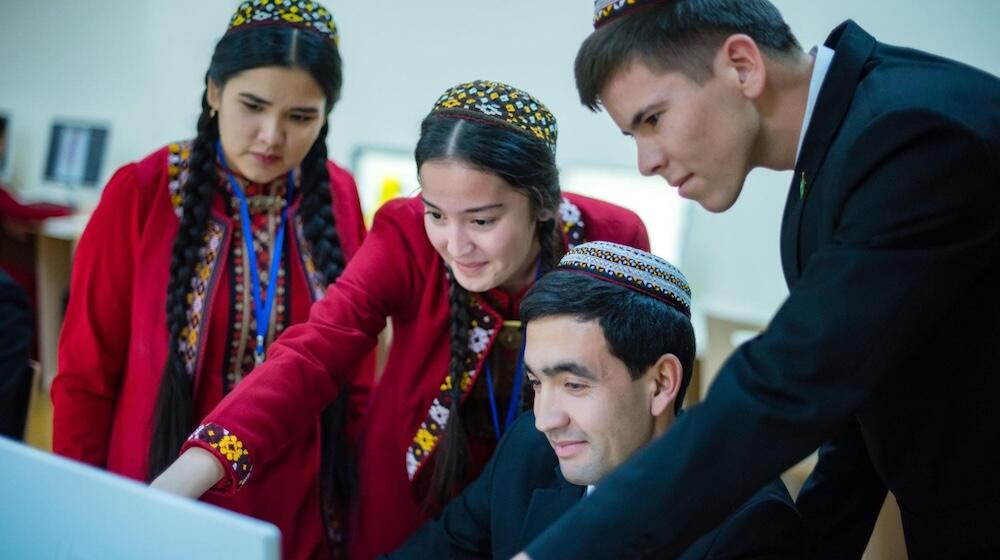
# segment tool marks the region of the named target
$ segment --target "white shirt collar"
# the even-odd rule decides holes
[[[797,147],[796,156],[796,164],[800,155],[804,137],[812,118],[816,101],[824,80],[829,69],[835,54],[834,50],[824,45],[821,45],[815,48],[815,58],[808,92],[807,103]]]

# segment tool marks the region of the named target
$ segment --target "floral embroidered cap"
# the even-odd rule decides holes
[[[273,25],[292,26],[319,33],[335,45],[339,45],[339,34],[331,12],[317,2],[310,0],[247,0],[240,4],[230,21],[227,33],[253,26]]]
[[[594,28],[597,29],[614,19],[626,13],[630,13],[637,8],[644,7],[655,4],[663,0],[595,0],[594,17]]]
[[[560,261],[557,270],[581,272],[644,294],[664,302],[690,317],[691,291],[686,278],[679,270],[667,261],[653,254],[630,247],[610,242],[596,241],[582,244],[569,250]]]
[[[546,143],[554,156],[556,152],[557,126],[555,117],[540,101],[524,91],[500,82],[484,80],[478,80],[460,84],[446,90],[439,98],[430,113],[501,125],[525,133]]]

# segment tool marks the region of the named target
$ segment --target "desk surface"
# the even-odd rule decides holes
[[[93,209],[100,200],[102,189],[83,187],[70,187],[47,183],[29,186],[23,186],[12,191],[15,196],[24,203],[36,203],[43,202],[64,205],[88,211]]]
[[[41,222],[36,232],[40,236],[72,242],[78,240],[90,218],[91,213],[79,213],[66,216],[50,218]]]

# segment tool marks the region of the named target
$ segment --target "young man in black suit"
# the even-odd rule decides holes
[[[797,502],[812,536],[813,558],[860,558],[888,488],[898,499],[910,559],[1000,557],[1000,409],[994,404],[1000,389],[1000,288],[1000,80],[982,71],[929,54],[879,43],[852,21],[843,22],[814,53],[804,52],[774,6],[765,0],[598,0],[594,33],[582,44],[575,67],[581,100],[593,109],[603,106],[620,129],[636,141],[640,172],[659,176],[710,211],[726,211],[738,198],[748,172],[757,167],[795,171],[782,223],[781,254],[790,294],[763,334],[739,348],[724,365],[704,403],[681,417],[669,433],[608,477],[594,494],[526,548],[534,560],[568,557],[611,558],[643,543],[679,552],[764,483],[821,446],[819,464]]]
[[[575,247],[564,256],[557,269],[541,278],[524,299],[519,313],[526,326],[525,370],[534,393],[533,412],[523,415],[510,427],[481,476],[446,507],[439,519],[424,526],[388,558],[508,558],[581,500],[608,473],[641,448],[670,430],[679,411],[693,366],[695,343],[690,318],[690,291],[682,273],[665,261],[648,253],[611,243],[594,242]],[[760,490],[719,526],[706,532],[680,555],[647,553],[642,557],[696,559],[773,558],[801,559],[806,554],[805,529],[781,480],[775,480]]]

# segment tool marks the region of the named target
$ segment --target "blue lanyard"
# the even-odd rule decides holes
[[[260,365],[265,359],[264,341],[269,328],[270,315],[275,298],[280,263],[282,254],[287,219],[287,212],[291,202],[294,184],[294,175],[290,169],[287,178],[287,204],[282,208],[281,215],[269,270],[269,283],[265,300],[261,301],[260,279],[256,253],[253,246],[253,237],[247,200],[244,193],[228,168],[220,143],[217,143],[217,153],[232,188],[239,200],[244,241],[253,290],[252,296],[256,315],[256,335],[255,364]]]
[[[487,389],[491,412],[491,416],[495,434],[498,441],[515,420],[519,412],[520,398],[524,377],[524,360],[526,341],[526,335],[522,330],[522,339],[511,392],[510,400],[503,426],[500,425],[490,360],[489,356],[485,357],[484,368],[487,384]],[[541,261],[539,260],[536,271],[535,280],[541,277]]]
[[[522,337],[520,351],[512,387],[509,405],[503,426],[500,425],[499,420],[491,366],[489,356],[485,362],[484,367],[486,378],[492,421],[496,437],[498,441],[514,421],[517,416],[520,403],[520,395],[524,374],[524,358],[526,337],[522,332]]]

